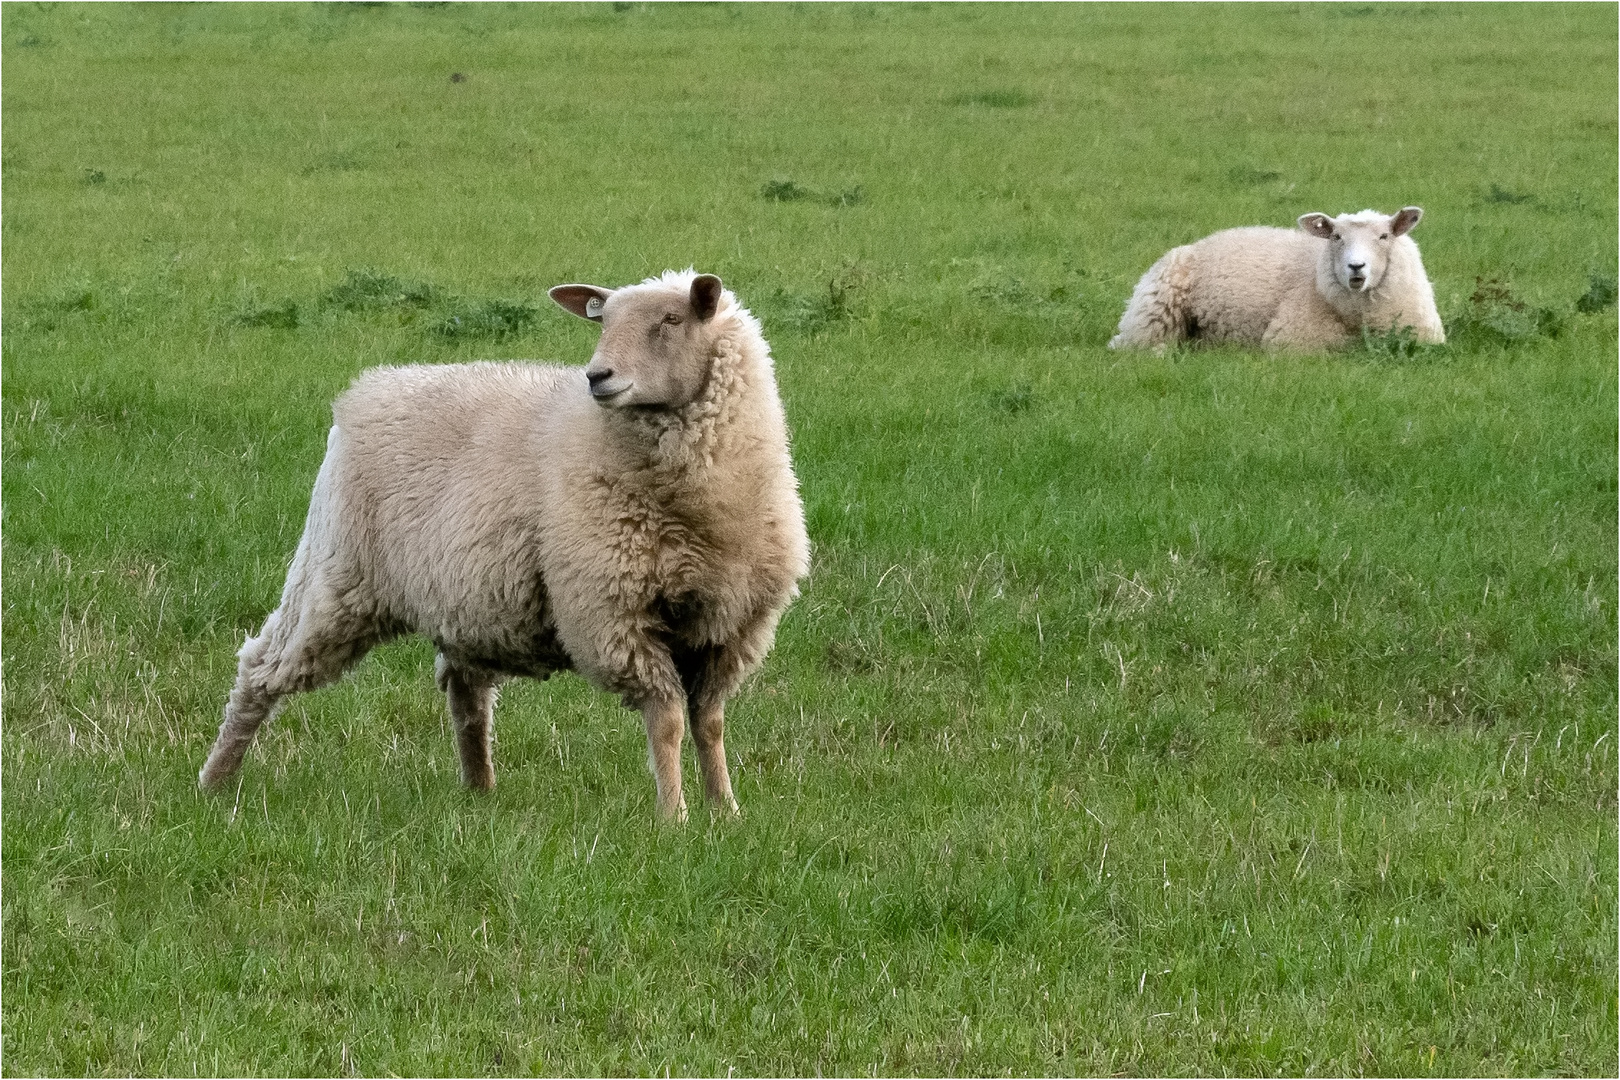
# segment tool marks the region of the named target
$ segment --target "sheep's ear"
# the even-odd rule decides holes
[[[1307,233],[1325,239],[1330,239],[1333,232],[1333,220],[1326,215],[1318,212],[1312,212],[1300,216],[1297,220],[1298,227]]]
[[[552,288],[549,292],[550,298],[564,309],[579,317],[601,322],[603,308],[612,290],[590,285],[576,284],[564,284]]]
[[[1391,218],[1391,233],[1397,237],[1406,234],[1418,224],[1421,219],[1423,212],[1420,207],[1408,206],[1401,210]]]
[[[722,289],[722,283],[719,277],[709,274],[700,274],[693,279],[690,292],[690,303],[696,317],[701,321],[706,321],[714,316],[718,308]]]

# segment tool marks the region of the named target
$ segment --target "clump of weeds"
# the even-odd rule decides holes
[[[240,325],[283,329],[296,329],[301,323],[299,305],[293,300],[289,299],[275,305],[248,309],[238,314],[235,319]]]
[[[1429,358],[1440,352],[1442,347],[1419,340],[1410,325],[1386,331],[1380,331],[1365,327],[1361,329],[1361,350],[1375,359],[1398,361],[1410,361]]]
[[[321,296],[320,302],[323,307],[334,307],[349,311],[357,311],[392,308],[425,308],[441,300],[441,291],[431,283],[405,280],[367,268],[347,270],[344,280]]]
[[[763,307],[769,312],[772,323],[794,332],[813,333],[850,319],[854,314],[854,297],[866,280],[867,274],[858,265],[850,264],[830,277],[824,291],[807,294],[792,293],[779,288],[765,300]]]
[[[1575,310],[1584,314],[1593,314],[1614,306],[1617,299],[1617,283],[1615,275],[1594,270],[1589,276],[1588,289],[1575,303]]]
[[[788,178],[778,177],[765,182],[760,189],[760,197],[771,202],[810,202],[836,207],[853,206],[865,201],[864,187],[857,185],[836,193],[824,193]]]
[[[1448,339],[1461,343],[1506,344],[1558,337],[1564,329],[1564,317],[1550,307],[1533,307],[1514,294],[1510,287],[1500,279],[1476,277],[1476,285],[1462,312],[1453,318],[1447,328]]]
[[[342,314],[396,313],[402,323],[421,322],[427,332],[440,339],[449,341],[506,336],[524,331],[538,319],[539,307],[522,299],[460,297],[429,282],[403,278],[371,268],[348,269],[343,280],[319,294],[311,306],[315,311]],[[295,300],[289,299],[277,305],[249,308],[236,316],[235,321],[241,325],[294,329],[307,322],[306,313]]]
[[[949,104],[959,106],[974,106],[997,109],[1023,108],[1033,104],[1035,99],[1031,94],[1019,90],[1000,89],[994,90],[958,93],[947,100]]]
[[[461,303],[433,326],[433,333],[442,338],[453,340],[484,337],[498,337],[518,333],[530,325],[538,315],[538,309],[528,302],[495,299],[481,302]]]
[[[1033,384],[1026,380],[1019,380],[1010,386],[992,393],[989,398],[989,403],[992,408],[998,411],[1015,415],[1029,410],[1036,404],[1037,396]]]
[[[1493,203],[1515,205],[1533,201],[1534,195],[1516,193],[1505,189],[1493,182],[1487,197],[1487,201]]]
[[[760,190],[760,196],[767,201],[785,202],[804,201],[815,197],[814,191],[788,178],[773,178],[765,183]]]

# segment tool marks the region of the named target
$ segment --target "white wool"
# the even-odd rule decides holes
[[[1407,208],[1394,217],[1369,209],[1333,218],[1315,214],[1301,216],[1299,229],[1252,227],[1224,230],[1167,253],[1140,278],[1109,348],[1160,348],[1190,339],[1306,351],[1343,346],[1356,340],[1363,328],[1381,332],[1409,328],[1420,342],[1444,343],[1444,331],[1416,243],[1405,233],[1421,216],[1421,209]]]
[[[468,784],[493,786],[490,719],[498,683],[508,677],[573,669],[645,714],[662,817],[685,815],[678,770],[682,712],[687,708],[709,799],[734,809],[721,734],[724,701],[768,653],[778,620],[808,569],[808,543],[767,343],[752,316],[725,290],[707,320],[694,307],[698,275],[689,269],[611,291],[602,332],[624,377],[685,372],[660,384],[667,399],[621,408],[593,397],[584,369],[523,362],[376,368],[362,374],[334,406],[334,425],[280,605],[245,646],[218,740],[200,776],[206,787],[232,776],[260,724],[287,695],[331,683],[378,642],[414,630],[436,642],[436,679],[447,693]]]

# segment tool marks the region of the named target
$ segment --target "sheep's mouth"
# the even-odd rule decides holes
[[[1347,284],[1350,289],[1360,291],[1365,285],[1367,280],[1364,275],[1351,275],[1348,279]]]
[[[605,406],[610,405],[628,393],[634,384],[625,384],[618,387],[611,387],[603,386],[593,387],[590,392],[592,397],[597,403]]]

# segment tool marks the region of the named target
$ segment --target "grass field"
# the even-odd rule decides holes
[[[3,39],[3,1073],[1153,1073],[1606,1074],[1617,1071],[1616,5],[1577,6],[6,6]],[[495,357],[587,360],[594,330],[544,301],[555,282],[623,283],[688,263],[719,274],[766,321],[791,422],[816,561],[768,664],[733,702],[727,734],[742,818],[656,829],[639,720],[573,676],[510,686],[497,714],[497,791],[465,794],[425,642],[383,647],[338,687],[299,699],[262,734],[232,792],[204,797],[194,784],[234,671],[234,649],[275,604],[324,444],[330,400],[366,365]],[[1120,357],[1103,348],[1135,279],[1163,250],[1221,227],[1410,203],[1452,343],[1431,349],[1388,340],[1333,357],[1277,358],[1235,349]]]

